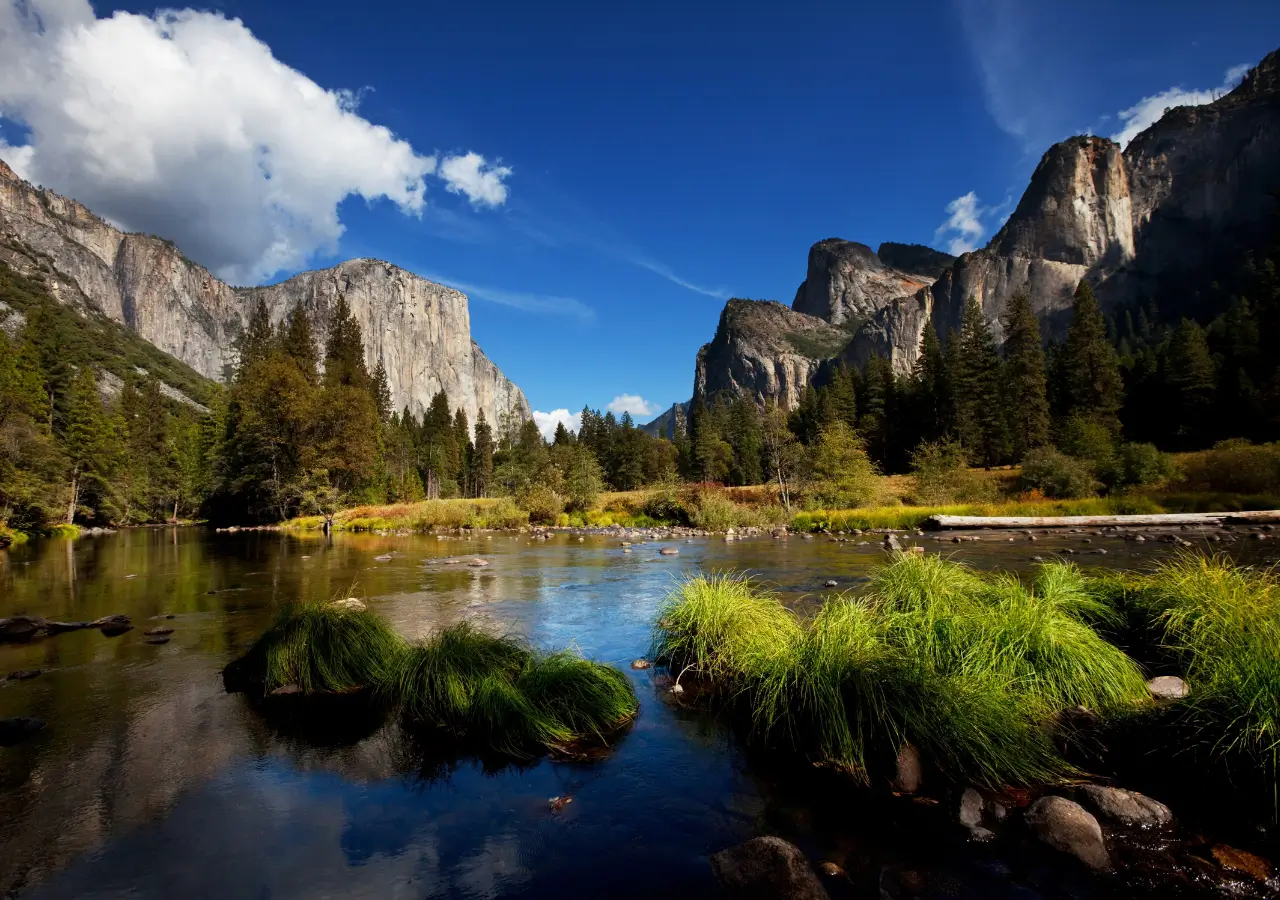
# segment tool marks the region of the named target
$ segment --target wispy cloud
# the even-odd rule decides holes
[[[976,192],[971,191],[952,200],[945,208],[949,218],[936,230],[935,240],[943,243],[949,253],[958,255],[975,250],[987,230],[980,219],[988,211],[980,205]]]
[[[550,441],[554,436],[558,424],[563,423],[568,430],[576,433],[581,427],[581,411],[570,413],[565,407],[547,412],[535,410],[532,414],[539,431],[544,439]]]
[[[681,287],[706,296],[718,299],[729,299],[730,293],[722,288],[708,288],[689,281],[681,277],[666,265],[640,256],[628,256],[626,261],[645,269]]]
[[[595,319],[595,311],[581,301],[571,297],[526,292],[475,284],[433,273],[421,272],[422,277],[459,290],[471,297],[532,313],[569,316],[588,321]]]
[[[1160,119],[1168,109],[1179,106],[1196,106],[1212,102],[1238,85],[1251,66],[1246,63],[1229,68],[1225,73],[1222,84],[1217,87],[1203,90],[1190,90],[1179,87],[1172,87],[1159,93],[1145,97],[1132,106],[1119,112],[1118,117],[1125,127],[1112,135],[1112,139],[1124,146],[1140,133]]]
[[[635,417],[650,417],[657,413],[659,407],[655,404],[649,402],[639,395],[623,393],[614,397],[607,406],[607,410],[617,415],[628,413]]]

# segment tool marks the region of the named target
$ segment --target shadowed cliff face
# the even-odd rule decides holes
[[[443,388],[453,406],[463,408],[472,424],[481,409],[490,423],[527,420],[531,414],[523,393],[502,374],[471,339],[468,304],[465,295],[378,260],[356,259],[325,270],[306,272],[268,288],[229,287],[162,238],[121,232],[75,201],[22,181],[0,160],[0,242],[7,242],[16,267],[46,265],[54,270],[55,297],[78,308],[98,310],[207,377],[222,380],[235,358],[234,341],[260,297],[278,323],[298,301],[311,313],[322,338],[333,303],[343,292],[364,334],[366,360],[372,370],[380,359],[385,367],[395,408],[423,412],[436,392]]]
[[[859,243],[832,238],[817,243],[810,249],[806,279],[800,286],[792,305],[792,310],[824,319],[832,324],[861,323],[876,313],[895,298],[909,296],[932,281],[932,276],[914,275],[885,264],[869,247]]]

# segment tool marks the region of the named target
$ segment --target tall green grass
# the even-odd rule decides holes
[[[1274,568],[1259,569],[1237,566],[1225,557],[1184,553],[1159,565],[1132,585],[1126,597],[1155,627],[1169,650],[1182,660],[1191,694],[1184,703],[1199,740],[1208,742],[1217,755],[1243,754],[1262,763],[1273,786],[1280,774],[1280,576]]]
[[[408,645],[374,613],[330,603],[309,602],[288,606],[242,659],[228,667],[234,683],[244,673],[266,693],[294,684],[304,696],[371,690],[377,699],[399,710],[407,722],[442,730],[455,737],[506,754],[527,757],[587,739],[602,739],[632,719],[639,707],[631,681],[621,672],[566,651],[546,654],[534,651],[513,638],[492,636],[465,622],[441,630],[422,642]]]
[[[747,712],[752,736],[767,744],[785,746],[868,779],[878,766],[888,767],[903,742],[913,743],[939,768],[958,781],[994,786],[1050,782],[1074,773],[1055,747],[1052,730],[1060,711],[1082,705],[1099,712],[1130,708],[1149,699],[1140,667],[1095,631],[1089,621],[1109,615],[1109,608],[1089,594],[1084,577],[1068,563],[1043,566],[1035,584],[1028,588],[1010,576],[984,575],[937,556],[901,555],[876,573],[865,596],[830,600],[812,621],[803,625],[776,599],[743,577],[697,576],[679,586],[660,613],[654,650],[679,677],[690,670],[711,683],[721,697]]]

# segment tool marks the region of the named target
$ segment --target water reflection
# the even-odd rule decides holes
[[[21,646],[0,646],[0,672],[43,668],[47,673],[31,682],[0,682],[0,716],[36,715],[50,723],[45,733],[0,755],[0,894],[39,897],[463,897],[716,895],[706,854],[766,830],[785,833],[818,859],[836,859],[867,892],[898,870],[921,871],[932,895],[1003,896],[1063,896],[1079,887],[1045,860],[1000,861],[977,855],[945,833],[923,839],[925,824],[825,782],[818,785],[747,759],[719,722],[668,706],[654,691],[651,672],[630,672],[642,702],[641,715],[607,762],[575,765],[544,759],[522,767],[458,757],[407,739],[393,722],[325,736],[258,714],[243,697],[223,694],[219,669],[251,644],[282,604],[294,599],[358,595],[411,638],[466,617],[482,617],[541,646],[570,646],[623,667],[649,648],[649,623],[675,580],[696,568],[750,570],[800,605],[820,600],[827,579],[855,586],[884,558],[878,547],[820,540],[681,541],[678,556],[659,556],[657,544],[637,544],[629,554],[612,538],[532,540],[527,536],[496,535],[474,540],[339,535],[330,541],[270,533],[210,534],[194,530],[152,529],[72,542],[41,542],[0,554],[0,615],[26,613],[73,620],[127,612],[141,628],[115,639],[80,631]],[[1078,535],[1027,542],[990,541],[943,548],[983,565],[1029,569],[1031,556],[1082,543]],[[1172,550],[1167,544],[1129,544],[1103,536],[1091,539],[1110,554],[1078,558],[1080,562],[1133,565]],[[164,647],[143,644],[141,632],[161,615],[173,615],[174,639]],[[479,569],[441,559],[488,559]],[[558,812],[547,805],[556,796],[575,798]]]

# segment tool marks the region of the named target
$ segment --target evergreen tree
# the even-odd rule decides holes
[[[392,397],[385,368],[380,357],[375,370],[372,382],[372,388],[375,404],[380,420],[384,423],[389,421],[393,410]]]
[[[730,406],[727,425],[729,442],[733,453],[733,460],[730,474],[733,482],[739,485],[757,485],[763,480],[762,463],[762,439],[759,409],[753,400],[745,396],[738,396]]]
[[[1166,414],[1172,413],[1176,440],[1185,450],[1203,446],[1210,433],[1210,421],[1213,415],[1216,386],[1216,371],[1203,330],[1195,322],[1184,318],[1170,339],[1165,379],[1171,404],[1166,404]]]
[[[1062,383],[1063,417],[1080,416],[1095,419],[1115,431],[1119,430],[1118,414],[1123,405],[1123,382],[1116,353],[1108,338],[1101,309],[1087,281],[1082,280],[1077,287],[1073,307],[1073,316],[1059,360]]]
[[[862,380],[862,393],[858,401],[859,416],[857,430],[865,442],[872,458],[884,465],[889,462],[893,447],[892,415],[895,404],[895,381],[891,365],[885,357],[879,354],[873,354],[868,358]],[[824,430],[830,430],[833,425],[844,420],[836,419],[824,424]]]
[[[473,493],[478,497],[487,497],[493,482],[494,468],[494,443],[491,429],[482,410],[478,410],[471,462],[471,480]]]
[[[316,384],[318,380],[318,357],[316,341],[309,316],[300,302],[295,304],[282,325],[279,344],[284,353],[293,360],[310,384]]]
[[[956,346],[953,366],[949,366],[956,409],[957,434],[972,462],[988,466],[999,464],[1006,452],[1005,416],[1003,405],[1001,362],[991,330],[976,299],[971,297],[967,304],[959,333],[951,339]]]
[[[1005,407],[1008,412],[1010,447],[1014,461],[1020,461],[1027,452],[1048,442],[1050,425],[1045,359],[1038,322],[1027,294],[1019,291],[1011,299],[1004,317],[1005,338],[1002,382],[1005,390]]]
[[[324,380],[327,385],[341,384],[368,390],[370,378],[365,362],[362,334],[359,324],[354,317],[343,294],[339,294],[331,312],[325,345]]]
[[[552,444],[555,446],[566,446],[574,443],[574,439],[572,433],[568,430],[563,421],[557,422]]]
[[[78,513],[93,517],[95,510],[109,504],[109,477],[116,454],[116,436],[104,411],[92,367],[85,365],[80,368],[70,386],[63,442],[69,465],[69,500],[64,522],[73,523]]]
[[[919,438],[926,441],[937,441],[953,431],[954,423],[946,358],[932,323],[928,323],[923,330],[919,356],[914,367],[912,393]]]
[[[237,376],[241,376],[251,366],[266,359],[275,345],[275,334],[271,324],[270,314],[263,299],[259,295],[247,324],[239,337],[237,349],[238,353]]]

